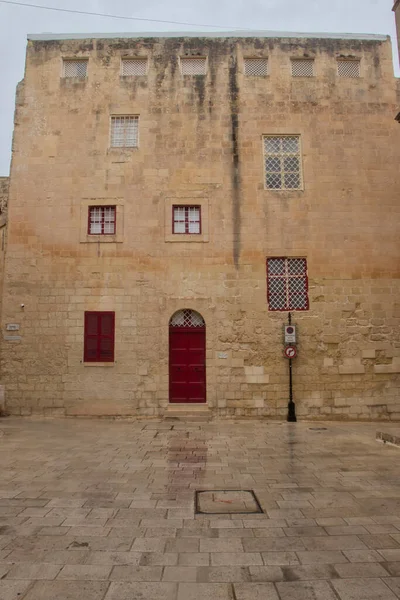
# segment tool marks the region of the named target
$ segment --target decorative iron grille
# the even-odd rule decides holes
[[[291,61],[292,77],[314,77],[314,59],[292,59]]]
[[[339,77],[352,78],[360,78],[361,74],[360,64],[360,60],[338,60],[338,73]]]
[[[264,77],[268,75],[268,60],[265,58],[244,58],[244,72],[246,76]]]
[[[196,328],[205,327],[205,323],[203,317],[198,313],[190,309],[184,309],[180,310],[173,315],[170,321],[170,327],[189,327]]]
[[[142,59],[140,58],[135,58],[131,59],[122,59],[121,64],[121,76],[145,76],[147,73],[147,68],[148,62],[147,58]]]
[[[301,189],[302,185],[300,145],[300,136],[264,136],[265,181],[266,189],[287,190]]]
[[[206,75],[206,57],[194,57],[185,58],[180,58],[181,71],[182,75]]]
[[[138,147],[138,130],[139,116],[116,116],[111,118],[111,147]]]
[[[271,311],[308,310],[309,306],[308,295],[307,262],[305,258],[267,258],[267,290],[269,309]]]
[[[86,78],[87,72],[88,60],[63,60],[63,77],[68,78]]]

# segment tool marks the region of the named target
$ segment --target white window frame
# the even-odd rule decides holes
[[[111,149],[119,149],[124,150],[139,149],[139,122],[140,120],[139,115],[135,115],[131,114],[131,115],[126,114],[116,115],[115,114],[110,116],[110,140],[109,144]],[[117,119],[130,119],[131,117],[137,125],[136,126],[137,129],[136,134],[136,144],[130,145],[121,145],[113,143],[115,138],[113,126]],[[126,135],[124,135],[124,139],[126,139]]]
[[[294,192],[303,191],[304,189],[303,163],[302,158],[302,139],[300,134],[292,134],[288,133],[282,134],[276,133],[278,134],[264,134],[262,137],[262,148],[263,162],[264,184],[264,189],[273,192]],[[290,138],[294,137],[298,138],[298,145],[299,171],[300,183],[299,187],[294,188],[292,187],[287,187],[273,188],[267,186],[267,174],[266,163],[267,153],[265,147],[265,142],[266,138]],[[280,172],[282,177],[285,172],[282,169]],[[268,153],[268,155],[272,155],[274,153]],[[281,156],[284,156],[284,153],[281,153]],[[293,153],[287,153],[289,155]]]

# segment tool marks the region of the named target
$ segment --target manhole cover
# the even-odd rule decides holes
[[[201,514],[235,514],[264,513],[254,492],[250,490],[216,490],[212,491],[196,491],[196,513]]]

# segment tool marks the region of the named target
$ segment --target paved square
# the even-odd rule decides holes
[[[86,419],[43,420],[8,418],[0,421],[0,600],[306,600],[400,600],[400,489],[399,470],[400,448],[376,443],[375,436],[379,424],[322,423],[315,430],[310,423],[216,420],[209,423]],[[263,512],[245,514],[258,506],[249,491],[254,490]],[[195,514],[195,491],[203,491],[199,496],[202,514]]]

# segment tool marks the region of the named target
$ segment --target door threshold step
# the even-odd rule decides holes
[[[204,421],[208,420],[212,418],[212,413],[207,405],[197,405],[191,406],[187,404],[175,404],[168,407],[164,414],[165,419],[193,420],[200,420]]]

